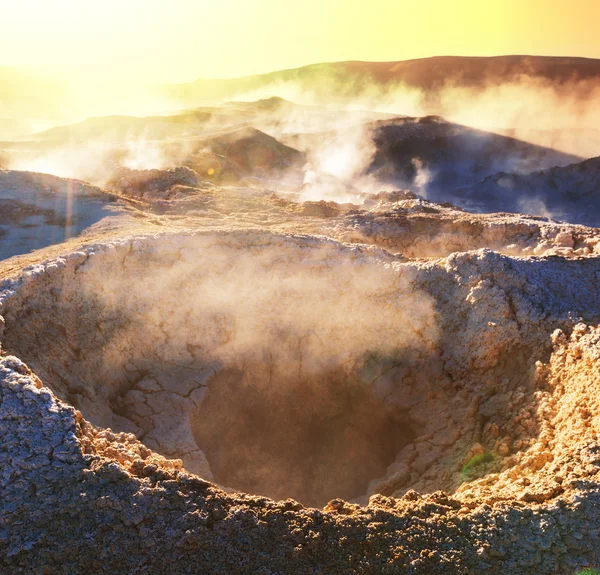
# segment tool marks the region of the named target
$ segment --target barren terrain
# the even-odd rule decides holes
[[[271,98],[186,110],[173,115],[93,119],[13,139],[0,145],[0,280],[0,572],[5,573],[227,573],[574,574],[600,565],[600,256],[598,159],[433,117],[392,116],[381,111],[337,110]],[[530,66],[562,87],[569,79],[532,59]],[[495,71],[512,77],[517,61],[507,60]],[[384,84],[390,70],[371,68]],[[425,70],[414,82],[433,83]],[[476,68],[462,79],[471,88]]]

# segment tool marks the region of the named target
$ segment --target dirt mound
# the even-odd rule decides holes
[[[155,169],[142,170],[121,168],[106,183],[107,189],[115,191],[125,195],[147,199],[169,199],[172,188],[176,186],[197,187],[200,182],[198,174],[193,170],[184,166],[177,167],[163,170]]]
[[[368,168],[368,172],[375,175],[379,181],[392,183],[397,186],[411,188],[418,191],[421,187],[425,187],[429,198],[438,201],[455,200],[450,193],[454,189],[472,185],[497,172],[506,171],[525,174],[539,169],[565,165],[582,160],[582,158],[494,133],[475,129],[448,121],[438,116],[398,118],[373,122],[370,126],[376,151]]]
[[[210,152],[226,158],[243,174],[259,176],[288,169],[293,165],[303,161],[303,154],[261,131],[254,128],[242,128],[232,130],[207,139],[203,142]]]

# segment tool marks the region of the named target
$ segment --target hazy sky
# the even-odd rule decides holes
[[[293,67],[318,62],[344,60],[396,60],[441,55],[543,54],[600,57],[597,24],[600,18],[600,2],[596,0],[307,0],[298,1],[273,0],[0,0],[0,65],[43,68],[51,72],[62,70],[78,74],[87,73],[156,81],[187,81],[200,77],[231,77]]]

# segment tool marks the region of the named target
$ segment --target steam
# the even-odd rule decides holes
[[[437,316],[432,298],[415,288],[414,272],[391,261],[373,263],[371,257],[329,242],[301,241],[247,233],[234,236],[164,239],[157,247],[138,245],[134,257],[125,257],[119,267],[120,253],[102,261],[98,256],[81,270],[82,283],[65,287],[64,298],[85,302],[83,308],[71,302],[65,313],[91,312],[77,318],[79,326],[102,324],[93,332],[99,336],[85,362],[93,371],[76,376],[97,386],[101,394],[123,394],[140,379],[161,382],[176,378],[178,388],[195,389],[198,383],[186,388],[186,379],[202,382],[209,372],[207,399],[187,415],[200,447],[207,449],[219,481],[234,481],[236,487],[277,497],[293,497],[319,505],[336,496],[354,497],[365,492],[368,480],[383,475],[403,444],[408,422],[405,417],[394,422],[393,405],[411,390],[400,383],[413,370],[425,371],[438,339]],[[171,429],[186,417],[181,398],[175,398],[176,413],[150,417],[149,436],[160,446]],[[212,438],[210,420],[227,435]],[[319,421],[327,422],[322,435],[316,432]],[[173,395],[164,394],[164,409]],[[331,445],[332,452],[323,451],[323,445]],[[229,475],[222,469],[233,465]]]
[[[600,82],[589,80],[569,83],[563,86],[557,86],[539,79],[524,76],[517,81],[500,85],[491,85],[479,90],[448,86],[441,92],[439,114],[454,122],[481,129],[504,134],[535,144],[586,158],[600,155]]]
[[[356,202],[363,194],[381,191],[383,186],[376,179],[365,174],[376,153],[376,147],[370,130],[367,126],[364,125],[344,130],[322,145],[316,146],[308,152],[308,162],[305,167],[304,184],[302,191],[301,198],[305,200],[317,200],[324,199],[336,201],[340,203],[349,202]]]
[[[427,198],[427,187],[431,179],[432,175],[431,171],[423,166],[423,162],[418,158],[413,158],[412,163],[415,169],[416,173],[414,179],[414,183],[415,191],[421,195],[422,197]]]
[[[132,269],[107,277],[105,269],[93,267],[83,286],[89,299],[98,301],[107,309],[118,309],[131,320],[125,332],[115,334],[109,345],[120,347],[131,340],[133,332],[146,335],[129,357],[143,356],[143,341],[155,349],[157,340],[166,343],[165,354],[176,348],[179,354],[190,344],[211,361],[240,366],[247,362],[262,362],[268,350],[283,373],[296,372],[315,374],[333,365],[349,365],[367,351],[387,355],[396,349],[423,346],[421,339],[426,333],[429,342],[435,339],[435,313],[430,302],[423,294],[413,292],[409,274],[401,274],[393,267],[378,266],[365,274],[362,266],[341,258],[334,245],[313,249],[304,254],[291,241],[278,245],[258,247],[251,259],[245,251],[216,246],[205,251],[182,249],[183,259],[172,264],[161,266],[159,260],[141,275]],[[161,330],[174,326],[169,332],[169,341],[165,341]],[[178,304],[170,309],[175,293]],[[388,306],[388,313],[380,313],[384,304]]]
[[[600,155],[600,80],[572,80],[562,85],[524,74],[512,81],[499,84],[492,78],[483,86],[471,87],[460,85],[450,78],[440,87],[427,93],[402,82],[375,83],[366,79],[349,81],[339,74],[320,78],[318,88],[311,86],[309,81],[274,82],[257,89],[238,94],[235,98],[242,101],[279,96],[301,104],[327,106],[331,109],[411,116],[439,115],[450,121],[474,128],[511,135],[516,138],[567,153],[588,157]]]
[[[558,220],[561,218],[562,212],[554,210],[550,210],[545,202],[541,198],[519,197],[517,201],[518,211],[525,214],[531,214],[551,219]]]
[[[450,79],[440,89],[427,93],[401,83],[375,83],[368,78],[349,80],[341,74],[322,74],[315,79],[292,78],[234,94],[232,104],[205,110],[205,115],[187,125],[174,123],[157,134],[155,128],[123,134],[111,134],[111,118],[106,120],[106,133],[84,139],[70,138],[60,141],[39,141],[34,147],[20,141],[1,151],[4,167],[43,172],[86,180],[102,187],[121,166],[136,169],[162,169],[184,164],[193,167],[194,156],[203,153],[202,140],[251,126],[304,153],[307,157],[304,165],[280,169],[266,184],[262,168],[242,175],[258,178],[259,185],[284,189],[291,184],[300,186],[300,199],[353,202],[367,194],[391,188],[366,172],[376,153],[371,122],[396,116],[418,116],[438,114],[450,121],[511,136],[535,144],[585,157],[600,156],[600,83],[592,80],[572,81],[561,86],[524,75],[510,83],[473,88],[461,86]],[[135,113],[134,96],[139,95],[139,112],[158,111],[171,114],[180,103],[175,96],[150,99],[144,91],[133,90],[120,108],[114,98],[109,98],[100,111]],[[419,157],[411,159],[415,170],[413,190],[426,197],[434,175]],[[266,101],[263,108],[249,104],[259,98],[283,97],[291,102]],[[84,94],[77,95],[80,104],[73,113],[81,118]]]
[[[5,162],[8,169],[46,173],[62,177],[82,180],[102,187],[109,181],[119,167],[134,169],[163,169],[179,165],[188,159],[191,147],[188,143],[182,142],[175,146],[166,142],[147,138],[143,133],[127,135],[120,140],[110,141],[95,140],[91,137],[86,143],[75,139],[44,144],[40,150],[23,151],[19,150],[10,151]]]

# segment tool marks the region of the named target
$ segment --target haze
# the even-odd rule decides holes
[[[142,0],[93,2],[86,0],[23,0],[18,3],[0,0],[0,66],[31,68],[54,75],[59,72],[95,80],[140,81],[153,83],[190,81],[200,77],[221,78],[248,75],[321,62],[346,60],[391,61],[442,55],[485,56],[503,54],[528,54],[600,57],[596,23],[600,15],[600,5],[593,0],[507,0],[487,2],[472,0],[371,1],[307,0],[301,3],[290,3],[273,0],[227,0],[216,2],[185,0]]]

